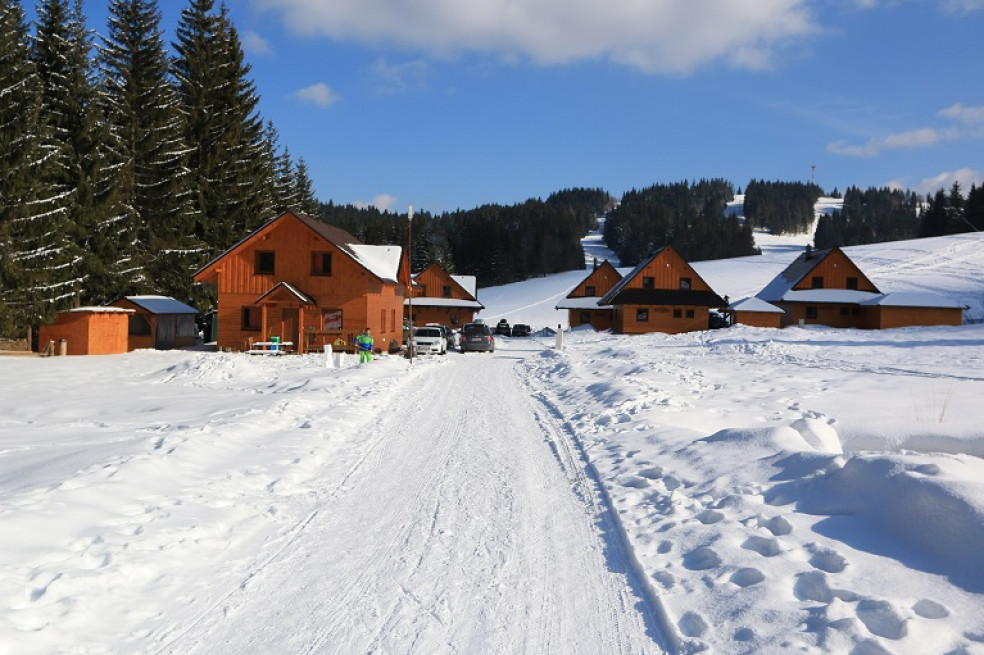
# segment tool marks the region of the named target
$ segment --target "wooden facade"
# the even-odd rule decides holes
[[[755,296],[759,299],[771,303],[785,310],[781,326],[815,324],[838,328],[877,329],[929,325],[959,325],[962,321],[963,306],[932,294],[883,294],[874,284],[839,247],[816,252],[810,247]]]
[[[592,270],[556,307],[556,309],[566,309],[568,313],[568,322],[571,328],[590,324],[595,330],[602,331],[612,329],[614,321],[614,309],[610,306],[599,306],[599,301],[621,281],[622,276],[607,259]]]
[[[133,311],[116,307],[83,307],[60,312],[51,324],[40,326],[38,337],[39,351],[48,350],[49,344],[53,344],[57,354],[59,343],[65,341],[67,355],[93,355],[122,354],[128,352],[128,320]]]
[[[354,337],[367,327],[371,328],[377,349],[387,350],[393,342],[402,340],[404,285],[399,282],[402,258],[401,248],[394,246],[366,246],[346,232],[304,215],[288,211],[270,221],[197,272],[194,277],[195,282],[215,285],[218,298],[216,341],[221,349],[248,350],[252,343],[269,341],[273,337],[292,344],[301,353],[330,344],[343,348],[352,348]]]
[[[676,333],[710,329],[709,309],[724,308],[727,304],[671,246],[664,246],[642,262],[611,289],[600,301],[600,305],[611,305],[614,309],[613,330],[620,333],[633,334],[653,332]]]
[[[458,276],[449,274],[435,261],[413,278],[413,297],[411,302],[405,303],[405,318],[412,321],[414,325],[424,325],[428,323],[436,323],[453,327],[460,327],[473,321],[476,314],[485,307],[477,300],[476,278],[472,276]]]

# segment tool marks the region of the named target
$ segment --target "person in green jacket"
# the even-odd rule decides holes
[[[355,341],[359,354],[359,363],[370,362],[372,361],[372,353],[374,342],[370,328],[366,327],[363,333],[359,334],[356,338]]]

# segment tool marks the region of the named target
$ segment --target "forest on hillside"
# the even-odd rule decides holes
[[[604,241],[618,256],[623,266],[633,266],[661,246],[670,245],[686,259],[693,261],[751,255],[759,252],[755,247],[750,223],[726,212],[726,206],[735,196],[733,184],[725,180],[716,179],[670,184],[657,184],[642,190],[632,190],[624,195],[620,204],[609,213],[604,228]]]
[[[512,205],[491,205],[436,214],[423,209],[414,216],[317,200],[304,158],[295,159],[258,108],[259,99],[237,31],[224,6],[212,0],[185,0],[169,55],[163,38],[158,0],[113,0],[105,37],[91,35],[79,0],[37,0],[37,21],[29,26],[19,0],[0,2],[0,258],[0,337],[25,335],[27,327],[52,320],[57,311],[85,305],[102,305],[125,294],[166,294],[208,310],[215,305],[210,289],[191,284],[194,271],[288,208],[342,227],[366,244],[412,245],[412,270],[417,271],[436,261],[453,273],[475,276],[481,288],[584,267],[581,239],[605,216],[604,239],[624,265],[632,265],[667,243],[691,261],[755,254],[754,228],[778,234],[807,232],[821,189],[811,184],[752,180],[746,189],[743,218],[724,210],[736,195],[732,183],[718,179],[659,184],[615,198],[602,188],[572,188]],[[984,229],[984,189],[973,185],[967,194],[956,184],[925,199],[901,190],[848,188],[842,210],[819,220],[814,237],[818,248]]]

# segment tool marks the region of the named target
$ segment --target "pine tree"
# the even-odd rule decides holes
[[[250,68],[245,62],[241,45],[224,6],[217,14],[214,10],[214,0],[191,0],[189,7],[184,10],[177,30],[176,55],[173,64],[182,108],[186,119],[185,138],[191,150],[189,160],[198,217],[195,233],[205,241],[211,256],[229,247],[267,218],[269,188],[264,178],[268,168],[264,159],[263,124],[256,111],[258,99],[254,84],[247,78]]]
[[[99,181],[104,175],[104,131],[96,113],[89,55],[90,43],[80,0],[70,7],[68,0],[45,0],[38,8],[38,27],[31,54],[40,80],[41,102],[41,146],[48,154],[50,165],[45,167],[44,176],[38,182],[54,194],[47,214],[46,229],[49,256],[44,264],[49,271],[49,299],[53,310],[106,300],[106,289],[100,289],[101,257],[114,257],[115,253],[100,252],[94,233],[105,199],[105,184]]]
[[[313,216],[317,210],[317,203],[313,189],[313,184],[308,174],[308,169],[305,160],[301,157],[294,168],[294,183],[296,191],[296,197],[297,209],[302,212]]]
[[[43,241],[42,212],[38,209],[39,189],[34,183],[36,174],[43,162],[38,131],[38,117],[40,102],[38,79],[29,56],[28,34],[22,7],[15,0],[1,0],[0,5],[0,137],[0,335],[21,336],[26,330],[26,326],[41,320],[44,308],[38,293],[41,280],[36,279],[40,253],[37,249]]]
[[[195,219],[186,160],[188,152],[183,137],[183,125],[177,93],[168,77],[168,64],[160,29],[160,14],[155,0],[113,0],[110,5],[110,24],[99,57],[103,85],[101,98],[111,133],[111,145],[118,168],[116,173],[121,211],[120,231],[126,235],[131,256],[123,260],[121,292],[151,291],[186,298],[191,287],[191,274],[204,257],[204,248],[194,234]]]

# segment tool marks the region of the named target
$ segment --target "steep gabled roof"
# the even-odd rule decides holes
[[[802,298],[795,299],[793,294],[802,294],[805,290],[799,290],[794,292],[794,288],[807,277],[826,259],[835,253],[839,254],[853,266],[857,268],[847,255],[839,248],[835,247],[827,250],[812,250],[808,248],[758,293],[755,297],[768,302],[806,300]],[[861,292],[867,295],[857,297],[862,299],[878,292],[873,292]],[[858,270],[859,274],[874,288],[873,284]],[[826,302],[838,302],[833,299]],[[855,300],[845,302],[859,302]]]
[[[216,257],[196,272],[193,277],[197,280],[218,262],[250,241],[258,235],[271,229],[273,225],[287,217],[291,217],[299,221],[321,237],[332,244],[381,281],[397,283],[402,249],[398,246],[373,246],[363,244],[348,232],[307,215],[290,211],[285,211],[245,237],[233,246]]]
[[[616,280],[616,284],[622,280],[622,276],[606,258],[602,263],[596,266],[588,275],[572,288],[565,298],[554,307],[559,310],[566,309],[582,310],[587,309],[611,309],[610,306],[598,306],[602,296],[594,295],[590,296],[577,294],[587,286],[599,286],[597,282],[593,285],[588,285],[588,282],[594,282],[594,279],[605,275],[611,275],[612,279]]]
[[[599,304],[606,305],[612,304],[612,300],[638,275],[668,247],[664,245],[647,258],[641,261],[625,276],[604,296],[600,299]]]
[[[598,305],[621,305],[625,304],[642,305],[697,305],[711,307],[724,307],[727,303],[713,291],[694,289],[644,289],[628,287],[630,283],[638,276],[654,261],[662,256],[671,254],[682,261],[691,276],[699,280],[704,287],[710,288],[696,272],[672,247],[667,245],[660,248],[647,258],[639,263],[631,272],[624,277],[606,294],[599,300]]]
[[[317,305],[317,303],[309,296],[290,283],[281,281],[276,284],[258,297],[254,302],[257,305],[261,304],[267,299],[281,294],[282,293],[292,296],[297,300],[306,305]]]

